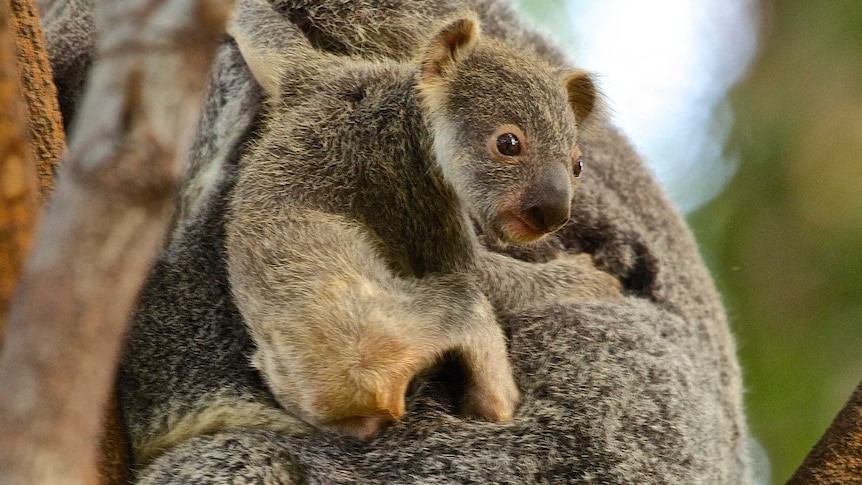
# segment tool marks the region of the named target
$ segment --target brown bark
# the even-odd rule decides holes
[[[38,192],[42,202],[46,201],[53,188],[56,171],[61,158],[66,149],[62,118],[57,99],[57,91],[55,86],[36,7],[32,0],[11,0],[8,13],[15,41],[20,89],[27,111],[27,133],[38,180]],[[119,419],[115,398],[112,394],[107,405],[99,464],[101,483],[105,485],[124,483],[128,481],[129,455]],[[8,295],[17,279],[17,271],[4,271],[4,295]],[[18,251],[0,251],[3,257],[14,257],[15,267],[19,267],[28,246]],[[5,315],[8,299],[4,297],[0,315]],[[2,344],[2,330],[4,322],[0,317],[0,344]],[[32,233],[32,227],[27,227],[27,234]],[[5,227],[4,220],[0,220],[0,226]],[[29,168],[28,172],[32,172],[32,161]],[[15,126],[24,126],[20,122]]]
[[[130,478],[130,451],[128,447],[128,441],[124,433],[119,413],[119,409],[116,394],[112,392],[107,402],[102,427],[102,435],[100,441],[98,462],[99,476],[99,484],[104,485],[118,485],[128,483]]]
[[[70,144],[68,159],[39,230],[38,238],[10,312],[0,368],[0,483],[97,483],[96,458],[103,404],[108,400],[122,337],[140,287],[166,232],[181,170],[179,160],[185,153],[197,122],[205,81],[216,44],[229,12],[228,0],[117,0],[100,4],[99,62],[94,68]]]
[[[801,465],[787,483],[791,485],[814,484],[839,484],[862,483],[862,382],[860,384],[825,433],[813,448]]]
[[[55,87],[36,8],[32,0],[11,0],[11,22],[16,41],[19,74],[21,79],[22,93],[28,109],[28,135],[38,172],[39,192],[42,200],[46,200],[52,189],[56,168],[65,150],[65,135]]]
[[[31,245],[33,229],[37,212],[36,180],[26,139],[25,127],[27,122],[18,87],[19,79],[16,65],[14,36],[11,29],[8,5],[5,0],[0,3],[0,345],[3,341],[5,315],[17,283],[21,267]]]

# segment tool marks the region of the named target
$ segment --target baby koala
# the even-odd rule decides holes
[[[315,426],[366,439],[405,413],[405,393],[412,378],[450,351],[460,356],[469,379],[462,412],[495,422],[511,421],[519,400],[504,336],[493,309],[514,309],[560,299],[618,297],[620,285],[613,277],[594,268],[587,257],[567,257],[540,264],[526,263],[483,249],[472,227],[474,220],[486,235],[506,244],[536,241],[562,226],[569,218],[576,177],[581,171],[577,124],[592,111],[597,93],[589,76],[581,71],[562,72],[514,46],[481,36],[478,21],[468,12],[437,26],[414,62],[375,61],[336,56],[313,49],[303,36],[264,3],[244,1],[230,30],[251,70],[269,98],[259,138],[242,157],[226,225],[227,262],[234,297],[257,347],[253,361],[281,406]]]

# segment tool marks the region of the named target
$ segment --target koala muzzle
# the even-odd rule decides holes
[[[549,233],[558,229],[567,222],[570,216],[571,205],[573,190],[569,174],[564,165],[555,163],[547,166],[539,175],[533,186],[529,188],[524,197],[521,212],[522,220],[535,230],[542,233]]]

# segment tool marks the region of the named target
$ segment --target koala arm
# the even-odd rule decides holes
[[[502,254],[481,249],[478,254],[475,270],[481,286],[495,307],[509,311],[558,301],[616,299],[621,298],[621,284],[615,277],[596,268],[589,254],[567,255],[542,263],[525,262]]]

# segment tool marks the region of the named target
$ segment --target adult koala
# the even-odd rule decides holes
[[[224,217],[245,139],[254,135],[254,120],[261,97],[232,41],[226,38],[218,54],[173,237],[156,265],[143,294],[118,384],[123,412],[137,462],[135,467],[139,483],[522,483],[547,482],[646,483],[747,483],[749,472],[739,372],[723,309],[689,232],[623,136],[602,120],[582,135],[581,146],[587,166],[573,206],[573,218],[552,242],[516,256],[538,261],[557,251],[591,253],[596,263],[622,280],[627,297],[609,302],[553,304],[499,316],[510,339],[512,364],[524,399],[513,423],[498,424],[462,419],[453,414],[452,376],[445,372],[419,384],[409,398],[406,418],[368,444],[310,430],[278,407],[248,360],[255,347],[232,300],[224,259]],[[559,50],[523,24],[508,3],[485,0],[390,0],[351,2],[273,1],[273,8],[301,28],[318,48],[349,55],[408,59],[432,19],[467,6],[477,10],[486,34],[510,39],[558,64],[566,64]],[[92,0],[45,1],[40,5],[66,117],[71,117],[92,48]]]

